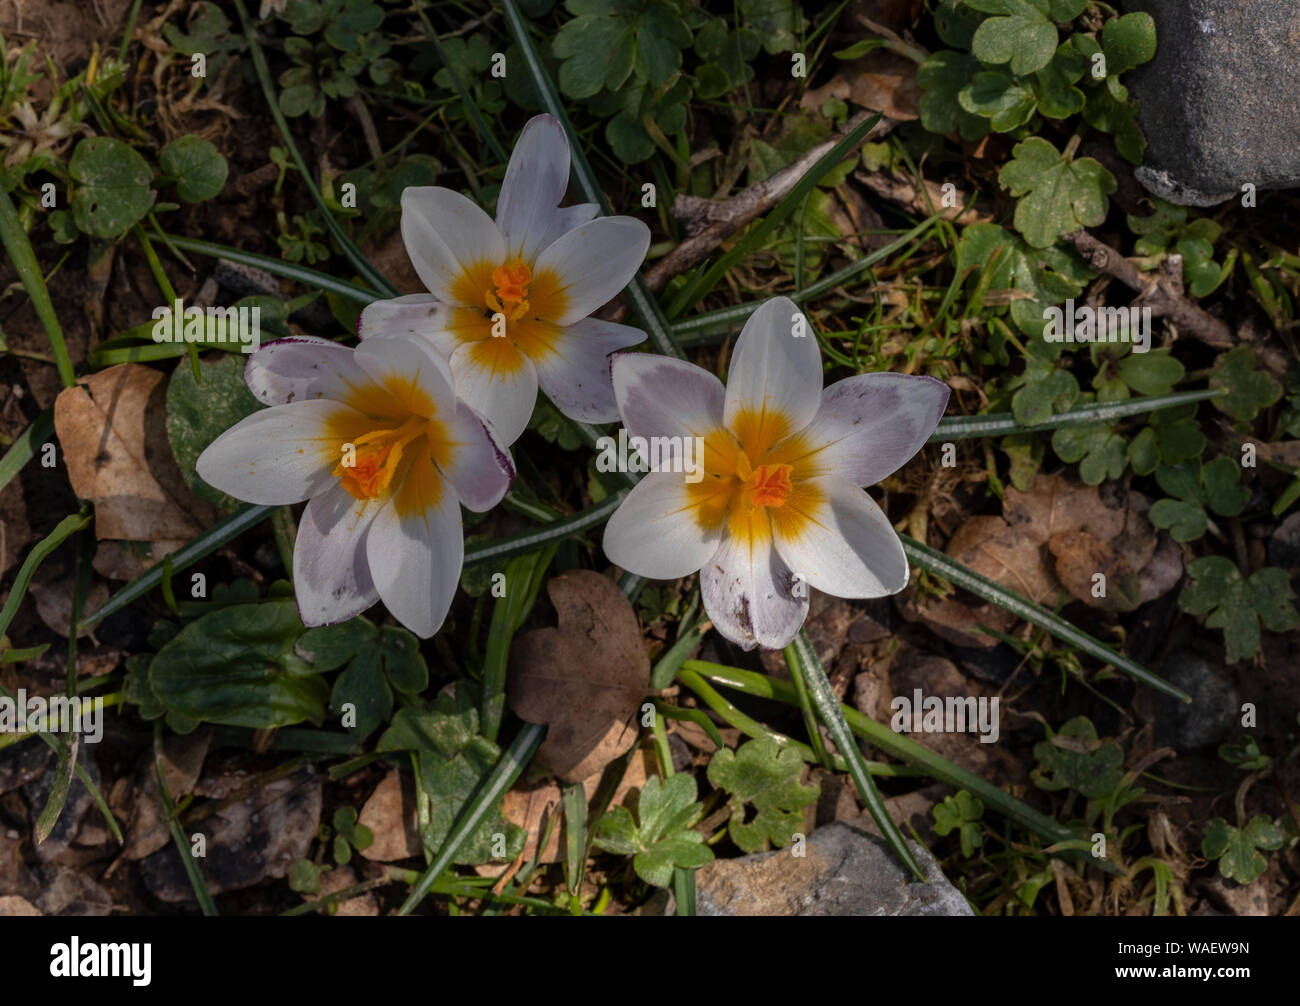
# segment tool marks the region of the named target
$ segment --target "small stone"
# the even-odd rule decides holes
[[[1246,183],[1260,190],[1290,188],[1300,183],[1300,149],[1293,140],[1300,132],[1300,27],[1291,0],[1254,0],[1250,3],[1224,3],[1219,0],[1133,0],[1124,9],[1150,12],[1156,23],[1158,48],[1154,59],[1125,77],[1125,82],[1140,103],[1139,121],[1148,142],[1144,165],[1134,172],[1143,185],[1161,198],[1184,205],[1209,206],[1240,196]]]
[[[1270,915],[1268,892],[1264,877],[1260,877],[1250,884],[1242,886],[1217,874],[1203,884],[1204,893],[1215,906],[1234,915],[1241,916],[1266,916]]]
[[[37,916],[42,914],[38,909],[24,898],[17,896],[0,896],[0,917]]]
[[[60,867],[46,867],[36,905],[43,914],[55,916],[108,916],[112,909],[112,897],[107,891],[77,870]]]
[[[1189,704],[1168,696],[1160,695],[1156,701],[1156,740],[1158,744],[1171,746],[1183,753],[1219,743],[1229,734],[1240,715],[1240,703],[1236,692],[1223,669],[1199,650],[1177,649],[1168,656],[1163,665],[1163,673],[1167,680],[1187,693],[1193,701]]]
[[[814,832],[807,840],[801,857],[794,847],[732,859],[717,860],[696,872],[697,914],[704,916],[866,916],[975,915],[967,901],[943,874],[934,858],[919,844],[908,842],[929,882],[916,883],[885,842],[846,822],[836,822]]]

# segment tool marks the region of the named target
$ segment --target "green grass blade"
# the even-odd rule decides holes
[[[919,881],[925,881],[926,877],[905,839],[894,823],[872,779],[864,757],[858,747],[820,661],[802,628],[795,639],[785,650],[786,661],[793,674],[800,674],[806,685],[806,693],[800,690],[801,705],[806,711],[809,700],[826,727],[841,756],[848,762],[850,773],[869,812],[897,857]]]
[[[43,561],[69,537],[88,526],[92,519],[89,511],[67,516],[44,538],[32,548],[18,570],[6,601],[0,612],[0,637],[6,634],[24,598],[34,573]]]
[[[518,556],[510,560],[504,572],[504,595],[496,600],[490,624],[484,659],[480,718],[482,735],[491,741],[496,742],[504,710],[509,649],[516,633],[535,604],[542,581],[556,550],[557,545],[553,543],[537,552]]]
[[[46,410],[21,433],[0,460],[0,491],[4,488],[35,455],[54,433],[53,408]]]
[[[919,238],[932,227],[943,214],[935,214],[890,243],[824,278],[790,294],[790,299],[799,304],[813,300],[854,278],[877,263],[895,254],[905,245]],[[762,304],[758,301],[724,308],[694,316],[673,323],[672,330],[681,345],[703,344],[712,337],[741,327],[751,314]]]
[[[513,783],[529,762],[545,736],[547,727],[524,722],[522,728],[471,798],[465,804],[434,859],[400,908],[398,915],[409,915],[418,905],[438,878],[451,864],[455,854],[467,838],[472,834],[484,817]]]
[[[174,844],[204,916],[214,917],[219,914],[205,880],[191,851],[191,847],[177,820],[176,809],[166,784],[162,752],[162,720],[156,720],[154,731],[154,765],[159,796]]]
[[[232,262],[257,268],[278,276],[298,282],[310,288],[323,290],[364,305],[380,299],[381,295],[325,273],[283,260],[207,241],[175,235],[163,235],[166,240],[182,250],[213,257],[226,259]]]
[[[598,205],[604,214],[611,214],[611,208],[585,156],[559,94],[550,78],[529,34],[527,22],[522,18],[512,0],[504,0],[504,11],[511,34],[520,49],[526,67],[542,101],[543,107],[561,123],[569,140],[571,156],[571,171],[585,199]],[[680,359],[685,357],[676,342],[667,319],[654,296],[638,273],[623,291],[633,312],[644,326],[656,353]]]
[[[271,506],[247,504],[232,514],[220,520],[202,534],[180,548],[165,559],[155,564],[112,596],[99,608],[82,619],[80,627],[87,627],[127,606],[161,585],[164,571],[169,559],[172,573],[180,572],[270,516],[276,508]]]
[[[51,301],[44,279],[28,236],[23,227],[9,193],[0,186],[0,240],[15,268],[50,342],[60,379],[64,387],[71,387],[75,382],[75,374],[61,327]]]
[[[254,68],[268,105],[268,109],[299,172],[328,229],[343,253],[363,280],[386,297],[396,297],[398,292],[364,257],[337,221],[324,200],[294,140],[288,125],[279,107],[278,98],[266,58],[252,26],[243,0],[235,0],[235,5],[244,33],[249,45]]]
[[[1079,629],[1062,617],[957,562],[946,555],[905,535],[899,535],[910,562],[1010,612],[1021,619],[1047,631],[1060,640],[1123,672],[1162,693],[1189,703],[1192,699],[1183,691]]]
[[[928,442],[932,443],[981,437],[993,437],[1022,432],[1034,432],[1099,422],[1112,422],[1136,415],[1216,398],[1225,393],[1221,388],[1136,398],[1117,402],[1078,406],[1038,424],[1027,426],[1020,423],[1009,413],[948,417],[942,420]]]
[[[786,218],[798,208],[804,198],[829,171],[843,161],[865,138],[881,117],[879,113],[873,117],[865,119],[811,166],[784,198],[729,251],[724,254],[705,272],[679,292],[667,312],[670,318],[674,318],[692,306],[709,293],[726,272],[764,242]]]
[[[619,491],[594,505],[567,517],[554,521],[539,528],[496,541],[479,544],[466,549],[464,563],[466,567],[481,563],[500,560],[525,553],[535,551],[553,543],[598,527],[604,523],[626,496],[626,491]]]

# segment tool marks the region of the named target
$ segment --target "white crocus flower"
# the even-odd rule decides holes
[[[247,502],[277,506],[309,500],[300,524],[293,558],[295,595],[305,625],[331,624],[357,615],[379,600],[410,630],[427,639],[441,627],[459,581],[464,553],[460,506],[485,512],[502,499],[515,473],[508,454],[476,414],[454,396],[448,365],[428,343],[414,338],[385,338],[351,349],[322,339],[297,337],[269,343],[247,361],[246,379],[256,398],[273,407],[248,416],[214,441],[195,463],[199,475],[219,490]]]
[[[698,366],[658,356],[627,352],[612,359],[613,386],[623,421],[632,438],[703,438],[703,478],[693,483],[682,473],[662,470],[645,475],[607,523],[603,549],[614,564],[651,579],[675,579],[699,570],[702,597],[709,617],[723,636],[744,647],[784,647],[795,637],[808,611],[808,586],[839,597],[868,598],[897,593],[906,585],[910,571],[900,540],[882,511],[861,487],[879,482],[911,458],[933,433],[945,409],[950,389],[932,378],[880,373],[853,376],[823,389],[821,358],[816,339],[791,300],[777,297],[763,304],[745,324],[732,357],[727,386]]]
[[[499,197],[496,223],[478,205],[459,193],[443,187],[409,187],[402,194],[401,234],[413,267],[429,293],[373,303],[363,310],[358,328],[359,338],[414,334],[430,339],[449,360],[458,396],[489,421],[503,442],[510,445],[526,428],[540,386],[565,416],[584,422],[610,422],[619,417],[610,382],[608,353],[643,341],[641,330],[587,317],[624,288],[642,263],[649,245],[649,228],[636,218],[620,216],[597,218],[594,203],[559,208],[568,184],[570,154],[564,131],[556,118],[541,114],[527,124],[511,157]]]

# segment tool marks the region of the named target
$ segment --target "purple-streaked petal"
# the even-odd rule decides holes
[[[508,259],[521,258],[530,263],[547,244],[546,237],[556,227],[555,215],[568,185],[570,157],[568,142],[561,124],[552,116],[544,114],[534,117],[526,124],[512,153],[498,201],[497,225],[506,242]]]
[[[785,436],[797,432],[812,420],[821,404],[822,370],[818,343],[809,323],[790,299],[778,296],[765,302],[746,320],[730,363],[725,404],[725,424],[749,448],[762,451]]]
[[[699,512],[682,473],[658,472],[648,474],[637,483],[606,524],[603,543],[606,556],[615,564],[631,572],[653,579],[675,579],[697,571],[718,551],[721,529],[705,527],[698,518]]]
[[[630,435],[639,437],[706,436],[722,427],[724,411],[724,387],[718,378],[704,369],[689,363],[652,354],[638,353],[620,353],[612,358],[611,367],[613,389],[621,417]]]
[[[558,278],[558,286],[564,305],[560,316],[543,319],[559,325],[569,325],[589,315],[619,293],[635,275],[645,257],[650,241],[650,230],[644,223],[632,217],[617,216],[599,218],[569,231],[547,246],[537,259],[534,275],[552,271]]]
[[[485,512],[500,502],[514,478],[515,470],[508,451],[498,442],[484,421],[465,402],[458,402],[455,417],[449,432],[453,445],[447,462],[439,466],[442,473],[453,486],[462,504],[474,512]]]
[[[373,302],[364,308],[358,320],[357,335],[361,341],[372,338],[396,336],[418,337],[432,341],[444,356],[449,356],[461,342],[448,331],[453,322],[455,308],[441,303],[429,294],[417,294]]]
[[[772,521],[776,550],[789,568],[811,586],[826,593],[843,598],[874,598],[897,593],[908,584],[909,568],[902,544],[887,518],[870,496],[862,489],[838,477],[827,477],[811,481],[817,492],[792,495],[785,505],[773,513]],[[816,500],[802,512],[785,512],[798,502],[811,499]]]
[[[706,611],[715,628],[725,637],[746,650],[759,646],[775,649],[783,648],[791,642],[804,622],[809,606],[808,590],[804,588],[801,596],[794,596],[795,583],[792,573],[772,546],[770,538],[765,540],[761,536],[728,534],[715,554],[703,566],[700,576],[701,593]],[[760,513],[755,519],[767,519]]]
[[[311,400],[273,407],[250,415],[222,434],[196,460],[196,471],[207,483],[239,500],[262,505],[280,505],[301,502],[328,489],[340,457],[339,423],[365,423],[364,417],[346,405],[330,400]]]
[[[587,318],[558,330],[547,351],[532,358],[541,388],[564,415],[581,422],[596,423],[613,422],[619,418],[610,372],[609,353],[643,342],[646,336],[641,330],[628,326]]]
[[[943,415],[949,396],[949,387],[933,378],[889,373],[872,373],[846,378],[825,389],[819,411],[802,436],[816,452],[806,460],[811,474],[834,474],[859,487],[881,482],[915,455],[933,433]]]
[[[381,503],[369,500],[358,501],[337,483],[333,488],[311,499],[304,511],[295,545],[293,560],[294,589],[302,621],[307,625],[326,625],[344,621],[363,612],[379,599],[371,576],[364,545],[365,537],[371,523],[381,508]]]
[[[281,405],[312,398],[333,398],[337,390],[346,386],[345,382],[356,375],[352,349],[324,339],[305,336],[294,336],[270,342],[250,356],[245,366],[245,380],[252,394],[265,405]]]
[[[450,484],[439,475],[428,455],[420,454],[409,466],[399,487],[372,522],[365,543],[370,572],[376,588],[386,607],[404,626],[421,638],[431,638],[443,624],[457,586],[463,562],[463,536],[458,498]]]
[[[456,304],[456,284],[471,267],[487,263],[494,267],[504,261],[505,242],[492,219],[476,204],[461,194],[447,188],[411,186],[402,191],[401,230],[404,244],[413,267],[428,291],[444,303]],[[462,305],[483,309],[482,302]]]
[[[509,446],[522,434],[531,416],[537,395],[537,373],[532,361],[503,339],[488,339],[462,345],[452,356],[450,363],[456,395],[487,421],[502,446]]]

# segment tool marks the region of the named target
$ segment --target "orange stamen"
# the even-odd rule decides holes
[[[488,291],[485,295],[485,302],[491,311],[505,315],[509,321],[516,321],[526,313],[529,307],[527,299],[528,289],[532,276],[530,269],[520,258],[513,262],[496,268],[492,273],[493,290]]]
[[[377,499],[387,492],[397,472],[405,448],[409,443],[427,432],[428,420],[418,416],[412,416],[395,429],[379,429],[358,436],[332,473],[348,493],[358,500]]]

